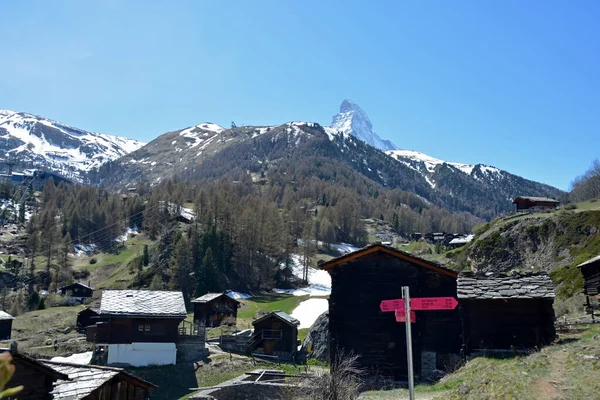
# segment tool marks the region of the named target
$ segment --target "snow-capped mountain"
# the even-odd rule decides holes
[[[475,179],[480,180],[485,177],[488,181],[501,180],[504,176],[505,171],[496,168],[482,164],[467,164],[455,162],[447,162],[416,151],[408,150],[391,150],[384,152],[391,157],[423,175],[427,182],[434,188],[436,187],[435,176],[438,168],[444,165],[457,170]]]
[[[98,167],[108,161],[114,160],[142,147],[145,143],[135,140],[106,134],[89,132],[58,122],[35,115],[5,110],[0,110],[0,159],[10,159],[22,166],[34,166],[47,169],[80,182],[88,170]]]
[[[365,111],[360,108],[357,104],[347,98],[341,104],[339,113],[333,116],[333,120],[330,128],[335,131],[346,135],[350,134],[370,145],[381,150],[394,150],[398,148],[390,141],[380,138],[373,130],[371,122]]]

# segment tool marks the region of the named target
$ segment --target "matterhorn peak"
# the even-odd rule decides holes
[[[356,103],[349,99],[345,99],[340,106],[340,112],[333,117],[331,128],[338,132],[345,134],[349,134],[367,143],[368,144],[381,150],[394,150],[398,147],[388,140],[381,139],[373,130],[371,121],[365,111]]]

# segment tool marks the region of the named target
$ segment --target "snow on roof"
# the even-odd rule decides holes
[[[187,314],[184,300],[182,292],[170,291],[128,290],[106,290],[102,293],[100,309],[100,314],[111,315],[118,315],[136,317],[155,317],[178,318],[185,318]]]
[[[546,197],[525,196],[517,196],[513,201],[513,203],[519,199],[532,201],[537,202],[548,202],[559,203],[559,201],[558,200]]]
[[[578,265],[578,267],[582,267],[596,262],[599,261],[600,261],[600,255],[597,256],[592,258]]]
[[[3,311],[0,311],[0,320],[13,320],[16,318]]]

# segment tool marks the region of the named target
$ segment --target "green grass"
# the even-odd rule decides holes
[[[126,264],[135,258],[139,255],[142,255],[144,245],[151,245],[153,242],[144,235],[138,235],[135,237],[131,238],[126,242],[124,247],[120,249],[115,253],[100,253],[95,255],[82,257],[74,259],[72,263],[74,269],[85,269],[92,270],[106,266],[116,264]],[[94,264],[89,264],[92,257],[98,261]]]

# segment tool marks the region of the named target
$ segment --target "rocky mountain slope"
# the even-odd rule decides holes
[[[477,235],[473,241],[459,250],[449,253],[453,266],[458,269],[476,269],[481,272],[509,273],[514,270],[522,272],[543,271],[549,272],[555,284],[559,285],[558,294],[562,297],[568,297],[580,291],[582,286],[582,277],[576,266],[585,261],[600,254],[600,200],[569,206],[570,210],[564,210],[531,214],[517,214],[495,220],[484,226],[476,228]]]
[[[144,143],[131,139],[106,134],[89,132],[38,116],[6,110],[0,110],[0,158],[13,160],[18,166],[43,168],[77,181],[82,181],[86,172],[93,168],[97,168],[105,162],[116,159],[143,146]]]
[[[242,127],[226,129],[210,123],[204,123],[185,129],[164,134],[138,150],[114,162],[108,163],[90,174],[91,181],[101,183],[109,187],[120,188],[145,182],[154,184],[169,176],[176,175],[189,181],[204,178],[217,178],[229,176],[234,180],[245,176],[265,183],[273,179],[287,179],[291,181],[312,177],[340,182],[364,180],[385,188],[396,188],[413,193],[434,204],[453,211],[466,211],[483,218],[490,218],[512,210],[511,198],[527,192],[545,196],[558,196],[562,193],[557,189],[483,166],[474,166],[469,174],[452,165],[442,163],[433,170],[431,178],[413,165],[383,152],[348,134],[342,133],[331,127],[323,127],[316,123],[306,122],[291,122],[278,126]],[[338,176],[331,172],[342,166],[356,175],[351,178]],[[293,162],[295,170],[303,166],[294,177],[285,175],[288,164]],[[438,185],[432,185],[430,179],[435,179]]]

